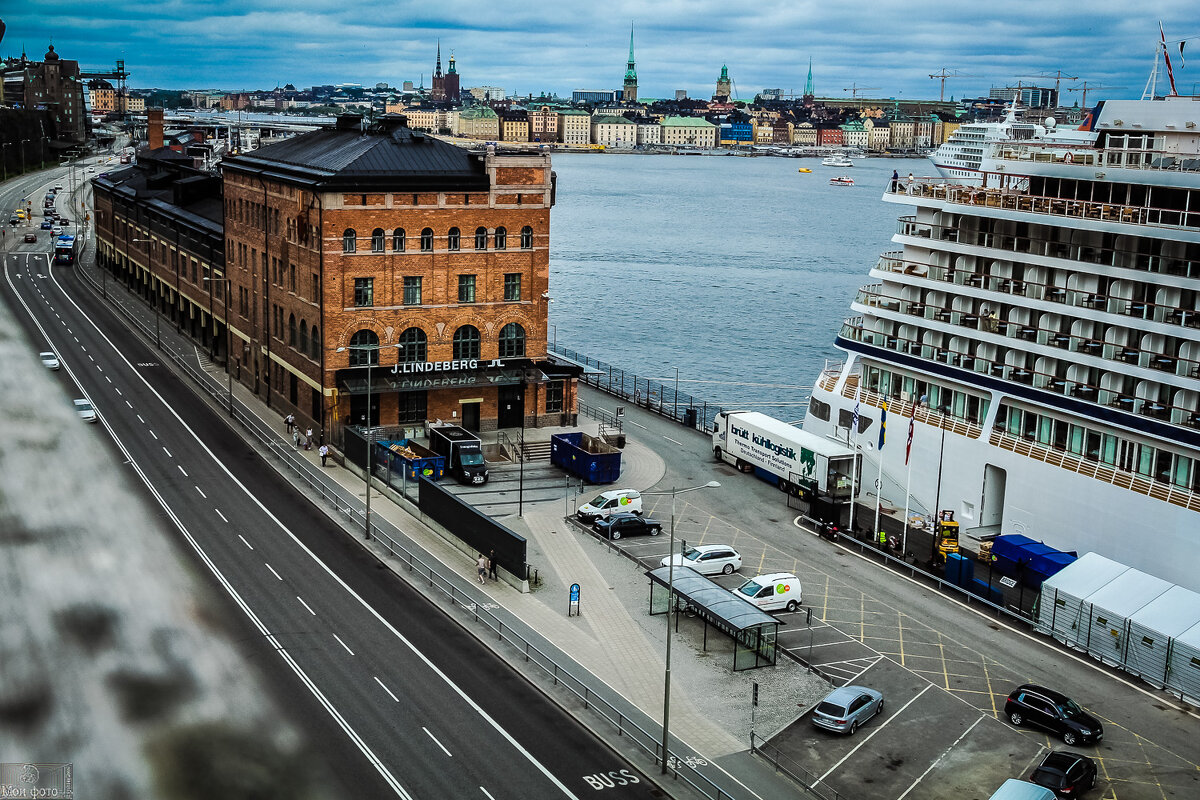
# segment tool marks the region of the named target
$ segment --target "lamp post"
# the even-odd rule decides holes
[[[940,512],[940,493],[941,489],[945,434],[945,418],[948,407],[944,406],[938,406],[939,416],[940,439],[938,472],[933,519],[933,539],[931,547],[931,564],[936,561],[938,541]]]
[[[234,400],[232,384],[232,370],[230,362],[231,356],[231,331],[228,314],[229,308],[230,280],[226,277],[224,272],[214,267],[211,272],[222,274],[221,281],[224,289],[223,300],[226,334],[226,346],[225,367],[228,379],[229,413],[232,418],[234,415]],[[214,277],[205,277],[204,281],[208,282],[213,281]],[[211,287],[210,289],[210,303],[211,301]]]
[[[155,315],[155,328],[156,348],[161,350],[159,299],[159,295],[158,282],[148,264],[148,270],[153,286],[153,304]],[[153,240],[141,239],[129,239],[127,243],[151,243]]]
[[[664,681],[664,705],[662,729],[662,760],[661,773],[665,775],[668,771],[668,751],[671,677],[671,655],[672,633],[670,607],[668,607]],[[714,480],[702,485],[681,489],[673,488],[668,492],[643,492],[642,496],[653,495],[671,495],[670,540],[668,567],[668,605],[673,601],[673,576],[674,572],[676,501],[677,495],[693,491],[710,488],[718,488],[721,484]]]
[[[673,411],[672,420],[677,419],[678,401],[679,368],[676,365],[675,370],[675,380],[673,394]]]
[[[366,412],[367,444],[366,471],[365,527],[364,538],[370,541],[370,513],[371,483],[373,471],[373,438],[374,434],[371,413],[372,379],[372,369],[378,359],[378,352],[386,347],[395,348],[403,347],[399,344],[382,346],[377,345],[352,345],[336,348],[336,352],[340,353],[349,350],[363,350],[376,353],[374,357],[368,356],[367,363],[367,407]]]
[[[7,165],[6,148],[12,144],[11,142],[6,142],[4,143],[0,143],[0,166],[2,166],[3,172],[3,176],[2,180],[7,181]]]
[[[32,140],[24,139],[19,141],[19,145],[21,158],[20,163],[22,174],[25,170],[24,149],[24,144]]]

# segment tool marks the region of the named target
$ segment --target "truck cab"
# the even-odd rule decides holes
[[[479,438],[462,427],[449,425],[430,427],[429,435],[430,449],[445,459],[445,470],[461,483],[468,485],[481,485],[487,482],[489,472],[482,451],[482,444]]]

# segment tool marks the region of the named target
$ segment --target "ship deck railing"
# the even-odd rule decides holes
[[[1064,218],[1083,219],[1142,226],[1179,229],[1200,229],[1200,210],[1185,210],[1036,195],[1021,190],[962,186],[948,183],[940,176],[935,178],[905,179],[889,182],[887,193],[933,199],[964,206],[1022,212]]]
[[[843,338],[976,373],[1025,385],[1040,390],[1171,424],[1200,428],[1200,408],[1196,404],[1196,392],[1182,387],[1159,383],[1150,374],[1140,377],[1128,374],[1128,367],[1143,352],[1120,344],[1095,342],[1103,349],[1099,354],[1112,360],[1112,367],[1082,367],[1074,361],[1031,353],[1025,346],[998,350],[992,355],[977,355],[978,351],[961,350],[866,327],[862,318],[852,318],[843,325],[840,334]],[[1016,331],[1018,339],[1030,338],[1037,329],[1027,325],[1012,323],[1006,325],[1006,332]],[[1030,356],[1033,360],[1050,359],[1056,369],[1052,372],[1029,367]],[[1189,361],[1191,371],[1186,377],[1200,377],[1200,365]],[[1174,363],[1180,359],[1152,353],[1155,360]],[[1083,375],[1071,369],[1089,369],[1097,375]],[[963,339],[964,344],[975,341]]]
[[[1182,172],[1200,172],[1200,154],[1190,154],[1173,151],[1139,148],[1111,148],[1097,149],[1089,144],[1075,144],[1047,142],[1028,142],[1004,145],[997,158],[1002,161],[1071,164],[1118,169],[1160,170]]]
[[[1076,271],[1079,263],[1093,264],[1156,274],[1195,278],[1200,278],[1200,261],[1176,256],[1153,255],[1130,249],[1101,247],[1093,243],[1066,242],[1059,238],[1049,238],[998,232],[963,230],[957,227],[916,220],[912,214],[898,217],[897,232],[903,236],[992,249],[1021,256],[1033,256],[1064,261],[1062,269]]]

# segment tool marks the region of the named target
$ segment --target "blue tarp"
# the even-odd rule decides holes
[[[1026,584],[1034,588],[1039,588],[1044,580],[1076,560],[1077,556],[1075,552],[1066,553],[1019,534],[1008,534],[997,537],[993,542],[992,547],[993,564],[995,569],[1003,574],[1019,578]]]

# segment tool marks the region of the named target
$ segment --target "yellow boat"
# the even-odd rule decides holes
[[[798,169],[798,172],[803,173],[811,173],[812,171],[811,169],[802,167]]]

